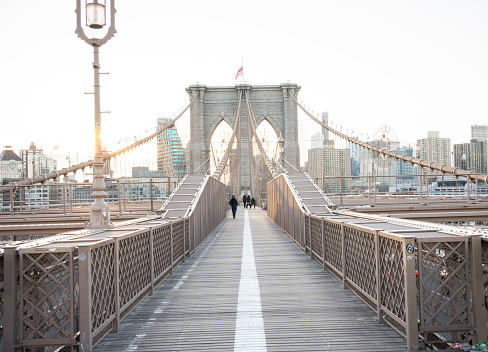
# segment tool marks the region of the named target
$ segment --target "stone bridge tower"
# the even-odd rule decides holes
[[[300,164],[300,156],[298,138],[297,105],[288,93],[290,91],[296,95],[300,87],[293,83],[278,85],[258,85],[240,84],[235,86],[219,87],[213,87],[202,85],[192,85],[186,88],[191,100],[196,93],[200,96],[193,102],[190,108],[190,156],[189,173],[196,171],[197,174],[204,174],[210,168],[210,161],[205,165],[201,167],[210,157],[210,146],[211,138],[216,128],[223,119],[233,128],[237,109],[240,90],[249,90],[250,104],[258,125],[266,119],[274,129],[277,135],[284,137],[284,159],[290,163],[298,169]],[[240,137],[241,146],[240,165],[240,179],[241,191],[245,192],[250,189],[250,173],[248,121],[247,105],[243,94],[241,106]]]

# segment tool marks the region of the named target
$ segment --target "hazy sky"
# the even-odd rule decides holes
[[[240,1],[116,1],[116,36],[100,49],[101,72],[111,72],[101,77],[102,111],[112,111],[103,115],[104,143],[133,137],[155,126],[157,117],[172,116],[187,100],[186,87],[197,82],[208,85],[234,85],[236,72],[243,59],[246,82],[253,84],[294,82],[302,86],[298,97],[315,112],[328,111],[330,120],[346,129],[354,129],[356,135],[373,135],[385,123],[396,132],[399,140],[412,143],[426,136],[427,130],[439,130],[442,137],[450,137],[454,143],[468,142],[471,124],[488,124],[488,0],[401,0]],[[73,157],[79,151],[79,162],[86,160],[93,152],[93,96],[82,94],[93,90],[93,49],[75,35],[75,1],[0,0],[0,86],[1,146],[12,145],[15,150],[26,148],[33,141],[46,152],[64,157],[69,151]]]

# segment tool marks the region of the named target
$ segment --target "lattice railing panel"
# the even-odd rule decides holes
[[[184,227],[184,223],[183,221],[179,221],[174,223],[173,224],[173,258],[177,258],[183,255],[183,239]]]
[[[467,329],[469,325],[470,297],[470,293],[468,287],[469,283],[467,251],[465,240],[454,242],[418,242],[420,269],[419,271],[421,283],[421,300],[423,307],[423,318],[421,321],[421,329],[427,327],[438,326],[441,332],[443,327],[456,326],[458,329],[463,326]]]
[[[21,253],[21,285],[20,298],[23,308],[21,312],[21,325],[23,340],[34,340],[72,338],[74,312],[71,311],[70,303],[72,291],[71,277],[70,272],[72,264],[72,256],[70,251],[62,252]]]
[[[167,268],[171,267],[171,227],[169,223],[167,225],[153,229],[153,239],[154,243],[153,247],[154,253],[154,268],[155,276],[157,276],[164,272]]]
[[[319,255],[320,256],[322,256],[322,221],[323,220],[312,217],[310,218],[311,222],[310,224],[311,230],[311,240],[313,251]]]
[[[91,264],[92,280],[91,287],[92,305],[91,309],[92,325],[92,332],[95,331],[115,313],[115,304],[116,300],[115,293],[115,269],[114,265],[115,261],[115,248],[114,243],[108,243],[108,244],[95,248],[91,250]]]
[[[346,226],[345,231],[346,266],[346,277],[353,282],[366,293],[375,299],[377,298],[376,281],[376,277],[375,234]]]
[[[324,232],[325,256],[325,260],[336,269],[342,273],[342,233],[341,224],[337,223],[330,222],[326,220],[324,222]]]
[[[151,276],[150,243],[149,241],[151,232],[148,231],[123,239],[119,241],[119,285],[120,307],[122,307],[146,287],[151,281]]]
[[[406,322],[405,300],[405,273],[403,255],[403,242],[389,238],[380,236],[379,239],[379,271],[381,286],[381,304],[403,321]]]

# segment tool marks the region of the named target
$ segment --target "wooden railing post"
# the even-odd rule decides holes
[[[18,338],[17,333],[17,288],[18,266],[17,264],[18,258],[16,246],[4,246],[4,279],[3,326],[3,346],[5,351],[14,351],[14,347],[17,343]]]
[[[376,273],[375,271],[376,278],[377,288],[376,286],[377,294],[377,319],[378,323],[384,323],[384,320],[381,308],[382,304],[382,297],[381,293],[382,281],[382,276],[380,270],[380,239],[379,230],[375,231],[375,245]]]
[[[149,295],[153,296],[154,290],[155,279],[154,260],[154,241],[153,226],[152,228],[151,226],[149,235],[150,255],[150,266],[151,282],[151,286],[149,290]]]
[[[120,242],[118,238],[114,235],[114,241],[115,239],[114,246],[114,285],[115,307],[115,317],[112,328],[112,332],[118,332],[120,323],[120,265],[120,255],[119,257],[120,249]]]
[[[405,299],[406,327],[407,350],[412,351],[418,351],[419,349],[418,343],[419,333],[417,318],[417,293],[415,265],[415,237],[405,237],[404,240],[403,252],[405,287]]]
[[[482,246],[480,234],[474,236],[470,236],[469,245],[469,253],[471,261],[471,275],[472,295],[473,317],[473,325],[475,331],[474,340],[475,343],[487,342],[486,311],[484,295],[483,272],[481,248]]]
[[[347,274],[346,251],[345,242],[345,224],[341,222],[341,249],[342,269],[342,273],[343,289],[348,289]]]
[[[88,244],[80,244],[78,248],[79,255],[78,260],[79,258],[79,300],[80,348],[81,352],[92,352],[92,336],[91,297],[91,250]]]

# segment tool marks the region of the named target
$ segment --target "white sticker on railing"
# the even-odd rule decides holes
[[[255,351],[256,352],[266,352],[266,342],[262,312],[259,285],[256,268],[253,247],[252,237],[248,213],[246,208],[244,219],[243,243],[241,273],[238,301],[236,323],[234,351],[245,352]]]

